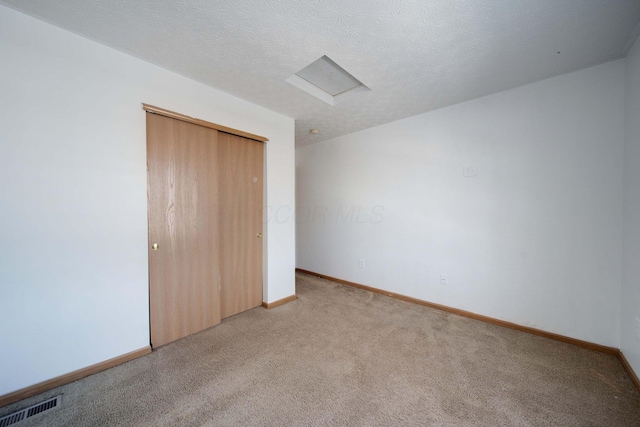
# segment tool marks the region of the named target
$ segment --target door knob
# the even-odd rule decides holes
[[[159,244],[157,243],[153,243],[151,249],[155,251],[156,250],[158,250],[159,246]]]
[[[259,233],[255,236],[258,238],[262,238],[262,233]]]

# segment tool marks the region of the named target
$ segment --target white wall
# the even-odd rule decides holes
[[[297,191],[297,266],[304,269],[556,333],[609,346],[619,347],[621,275],[624,61],[619,60],[381,126],[296,150]],[[464,165],[478,165],[479,176],[463,178]],[[440,273],[448,274],[449,285],[440,285]],[[359,268],[359,259],[365,259],[366,269]]]
[[[621,350],[633,368],[636,373],[640,375],[640,340],[638,336],[640,325],[636,325],[640,318],[640,41],[636,41],[625,60],[625,154],[624,177],[624,229],[622,299],[622,321]]]
[[[294,206],[294,120],[277,114],[14,11],[0,5],[0,224],[0,301],[3,307],[0,325],[0,395],[73,371],[149,345],[146,189],[146,147],[144,102],[267,137],[267,203],[271,206]],[[294,293],[295,222],[291,219],[269,222],[265,231],[269,253],[266,300],[270,302]]]

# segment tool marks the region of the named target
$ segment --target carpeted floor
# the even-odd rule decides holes
[[[640,426],[640,395],[615,357],[516,331],[506,329],[298,273],[297,278],[297,300],[270,310],[257,308],[228,319],[220,325],[158,349],[150,355],[0,409],[0,416],[62,393],[62,407],[22,423],[18,426],[167,426],[274,425],[491,426]]]

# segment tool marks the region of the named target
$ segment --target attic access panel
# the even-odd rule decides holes
[[[362,90],[369,90],[363,83],[349,73],[328,57],[325,55],[294,74],[285,81],[333,106],[339,100],[346,95]]]

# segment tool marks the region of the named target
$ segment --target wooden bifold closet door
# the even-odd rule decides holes
[[[188,118],[184,120],[147,111],[147,134],[150,312],[151,345],[156,347],[218,324],[221,319],[260,305],[262,301],[262,254],[263,154],[264,146],[263,142],[235,135],[210,127],[210,123]]]

